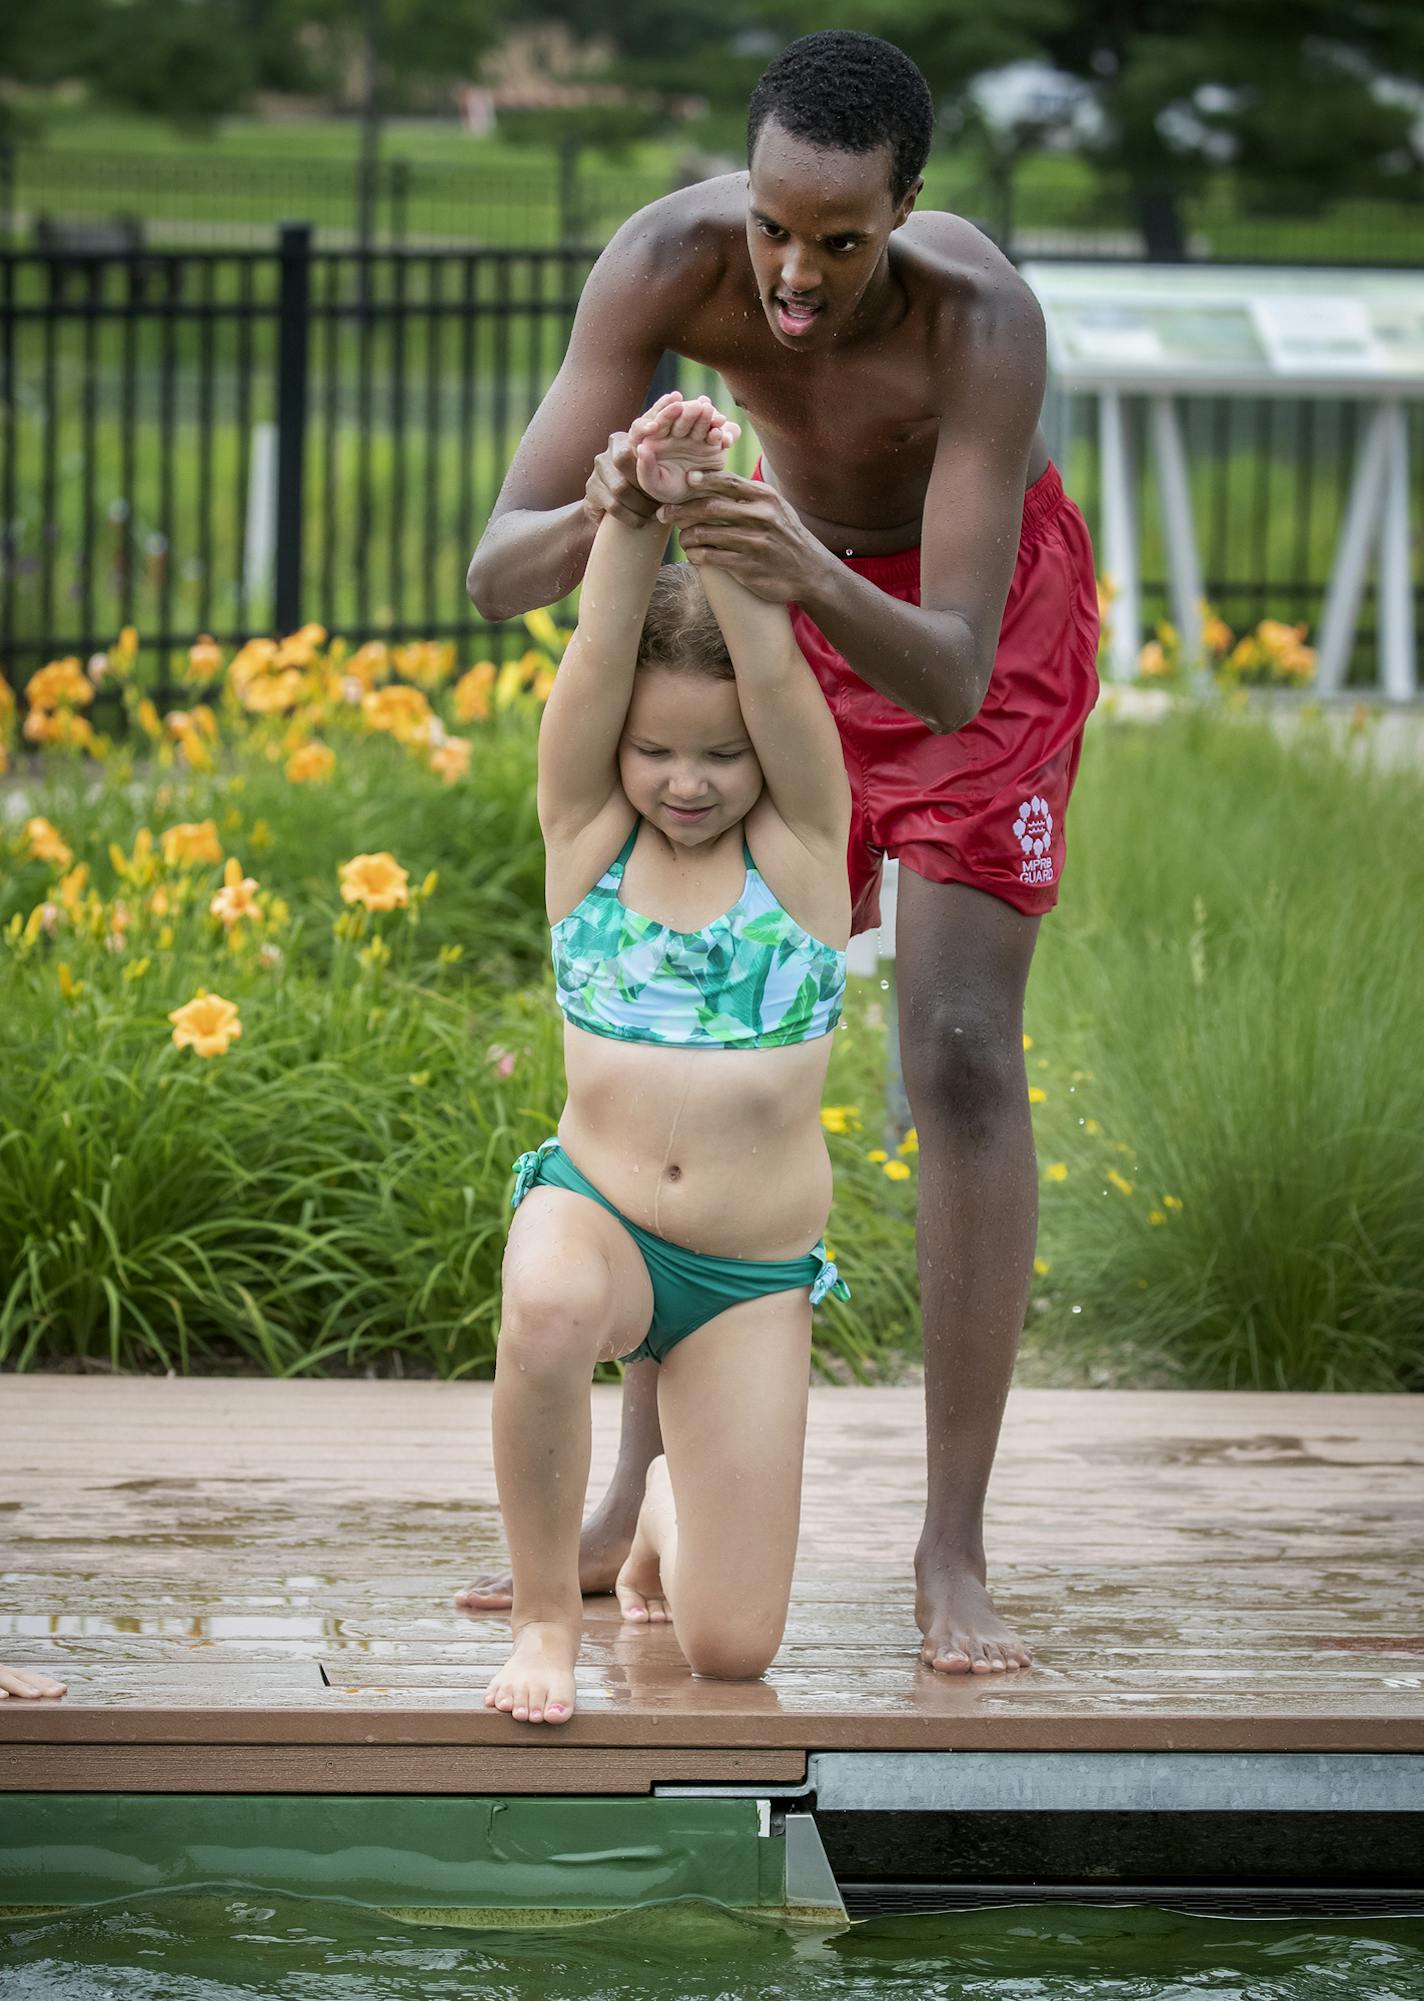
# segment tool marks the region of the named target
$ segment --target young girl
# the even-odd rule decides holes
[[[493,1405],[495,1471],[513,1567],[513,1653],[484,1698],[519,1721],[565,1723],[573,1712],[582,1614],[577,1552],[590,1457],[590,1373],[598,1361],[655,1357],[665,1458],[654,1462],[633,1547],[616,1586],[626,1619],[671,1620],[692,1671],[728,1679],[760,1676],[781,1644],[797,1536],[813,1303],[850,1293],[824,1251],[833,1180],[818,1111],[843,992],[851,910],[845,861],[851,800],[835,723],[780,604],[761,601],[712,564],[660,566],[668,530],[656,520],[637,528],[603,516],[584,577],[580,619],[542,717],[536,802],[547,849],[546,897],[565,1038],[568,1099],[556,1135],[517,1162]],[[703,398],[686,404],[674,391],[632,425],[640,484],[662,504],[684,499],[739,432]]]

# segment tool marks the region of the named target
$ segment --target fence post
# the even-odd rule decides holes
[[[407,210],[410,176],[410,162],[403,158],[394,158],[390,163],[390,238],[392,247],[399,249],[405,246],[407,222]]]
[[[300,624],[305,429],[306,425],[310,262],[312,230],[309,223],[285,223],[279,226],[280,285],[278,355],[275,622],[279,635],[295,631]]]

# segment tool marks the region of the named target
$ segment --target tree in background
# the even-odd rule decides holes
[[[1346,194],[1418,199],[1424,156],[1420,141],[1420,80],[1424,75],[1424,10],[1387,0],[1358,0],[1348,11],[1331,0],[1298,0],[1287,10],[1270,0],[1115,0],[1109,8],[1074,0],[1069,21],[1045,35],[1046,50],[1061,67],[1095,84],[1104,121],[1092,151],[1100,170],[1129,187],[1151,256],[1180,257],[1185,253],[1180,198],[1228,167],[1243,198],[1268,212],[1317,213],[1328,200]]]

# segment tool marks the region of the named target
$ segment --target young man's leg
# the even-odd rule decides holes
[[[948,1672],[990,1673],[1032,1664],[1032,1652],[999,1617],[987,1592],[982,1508],[1029,1295],[1037,1218],[1037,1175],[1022,1044],[1023,997],[1040,920],[963,884],[929,882],[902,863],[899,876],[896,949],[903,1074],[919,1141],[917,1243],[924,1340],[928,1468],[927,1516],[916,1557],[917,1611],[926,1663]]]

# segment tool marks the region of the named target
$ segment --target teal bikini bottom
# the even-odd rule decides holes
[[[824,1238],[805,1257],[775,1261],[744,1260],[696,1253],[643,1230],[621,1213],[569,1160],[554,1136],[535,1150],[521,1155],[512,1168],[517,1178],[511,1205],[515,1209],[532,1187],[546,1184],[588,1196],[615,1216],[637,1243],[649,1274],[653,1296],[653,1318],[641,1344],[619,1360],[629,1362],[650,1358],[661,1362],[672,1347],[728,1307],[769,1294],[808,1287],[813,1308],[829,1294],[849,1301],[850,1290],[825,1252]]]

